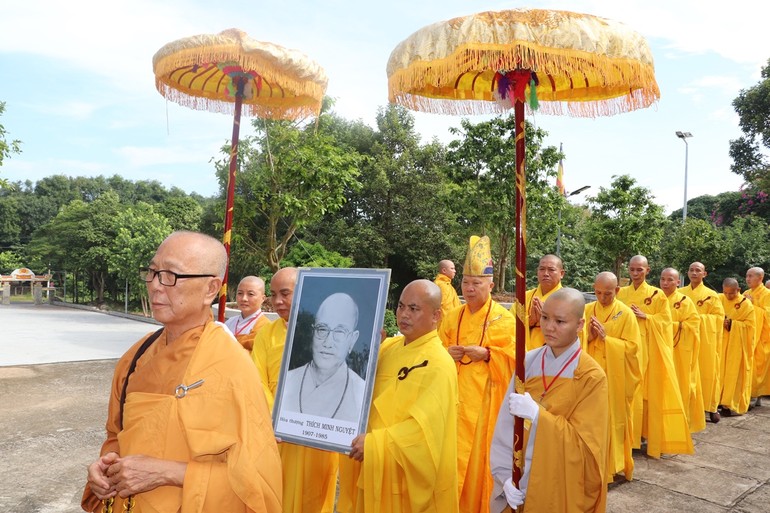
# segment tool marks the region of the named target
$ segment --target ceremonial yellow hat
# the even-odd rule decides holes
[[[474,235],[470,237],[470,242],[469,249],[467,253],[463,268],[463,272],[464,276],[493,276],[493,261],[491,255],[491,245],[490,240],[487,236],[479,237]]]

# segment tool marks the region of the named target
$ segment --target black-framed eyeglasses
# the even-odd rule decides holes
[[[328,326],[323,324],[315,325],[312,326],[315,336],[322,340],[326,340],[331,332],[334,341],[339,343],[345,341],[348,336],[351,332],[341,327],[337,327],[332,330]]]
[[[141,268],[139,274],[140,279],[148,283],[152,282],[157,275],[160,284],[164,286],[171,287],[176,285],[178,279],[211,277],[217,277],[212,274],[181,274],[168,270],[157,270],[150,268]]]

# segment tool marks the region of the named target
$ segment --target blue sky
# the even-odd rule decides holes
[[[623,22],[646,37],[654,56],[661,100],[651,108],[610,117],[592,119],[536,115],[529,120],[549,132],[548,144],[564,144],[566,190],[590,185],[594,194],[617,174],[629,174],[650,190],[669,212],[683,205],[685,147],[674,131],[690,131],[688,198],[738,189],[742,180],[729,171],[728,143],[741,134],[731,103],[741,89],[755,85],[770,55],[766,24],[770,16],[770,4],[738,0],[727,4],[711,0],[533,1],[527,3],[439,0],[374,2],[355,0],[268,2],[234,0],[226,2],[132,0],[111,2],[31,0],[5,4],[0,17],[0,101],[6,101],[6,112],[0,119],[12,139],[23,140],[23,153],[5,161],[0,176],[12,180],[36,180],[52,174],[123,176],[130,179],[152,179],[209,197],[218,191],[211,158],[220,159],[219,149],[231,136],[232,118],[228,115],[196,111],[168,102],[155,90],[151,56],[165,44],[179,38],[237,27],[257,39],[300,50],[323,66],[329,78],[328,95],[337,98],[336,111],[343,116],[373,124],[377,109],[387,103],[386,62],[393,48],[417,29],[437,21],[481,11],[521,7],[562,9],[593,14]],[[449,142],[448,127],[459,125],[459,117],[415,113],[417,130],[426,142],[434,137]],[[242,125],[241,137],[251,134],[248,124]],[[571,199],[582,202],[584,194]]]

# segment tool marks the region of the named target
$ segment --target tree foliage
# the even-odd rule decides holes
[[[734,99],[733,106],[739,117],[739,123],[743,135],[737,139],[730,141],[730,156],[734,160],[730,170],[743,177],[745,181],[766,192],[770,192],[770,161],[766,155],[767,150],[770,150],[770,59],[768,65],[762,68],[760,81],[752,87],[740,91],[738,97]]]
[[[315,130],[314,126],[300,127],[285,121],[254,120],[257,135],[242,140],[239,147],[239,171],[236,181],[236,198],[233,216],[239,222],[235,226],[233,243],[240,255],[253,254],[252,263],[265,263],[273,272],[278,269],[297,230],[322,219],[325,214],[339,210],[346,200],[344,192],[357,182],[359,155],[340,148],[331,135]],[[217,163],[223,199],[225,194],[229,161],[229,148],[225,148],[226,158]]]
[[[17,140],[8,140],[8,133],[3,125],[0,123],[0,167],[2,167],[4,159],[12,157],[10,156],[21,152],[21,141]],[[8,184],[6,180],[0,178],[0,189],[7,187]],[[5,111],[5,102],[0,101],[0,117]]]
[[[515,118],[511,115],[475,124],[466,119],[461,121],[461,128],[449,130],[459,138],[449,144],[450,177],[458,186],[454,200],[459,208],[466,227],[478,233],[491,235],[498,249],[498,257],[495,268],[495,281],[497,290],[504,289],[506,281],[506,270],[513,254],[513,245],[515,233],[516,150],[515,145]],[[546,132],[527,123],[525,130],[526,155],[525,160],[527,207],[527,224],[528,252],[540,255],[554,251],[557,234],[557,212],[563,205],[563,201],[551,180],[555,177],[557,163],[562,156],[555,147],[542,147]]]
[[[650,255],[655,252],[663,236],[666,220],[661,206],[656,203],[649,189],[636,185],[636,180],[628,175],[614,176],[610,188],[600,187],[600,192],[595,196],[587,198],[591,211],[588,222],[587,241],[596,250],[598,259],[601,265],[618,275],[623,264],[632,256],[638,254]]]

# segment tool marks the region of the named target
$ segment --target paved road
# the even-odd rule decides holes
[[[92,312],[44,306],[11,306],[0,306],[0,422],[0,512],[21,513],[49,513],[78,512],[86,466],[97,456],[102,439],[109,386],[116,357],[138,337],[155,329],[152,325]],[[611,513],[642,512],[646,513],[699,512],[767,513],[770,509],[770,407],[761,407],[744,416],[727,418],[694,436],[696,455],[650,459],[640,454],[635,455],[636,469],[634,481],[611,485],[607,509]],[[56,357],[64,363],[39,363]],[[34,334],[34,327],[44,336]]]

